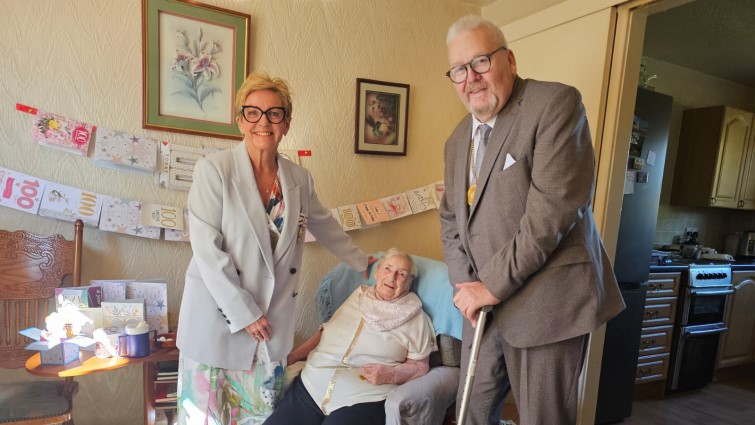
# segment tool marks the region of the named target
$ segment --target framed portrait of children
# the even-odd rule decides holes
[[[408,108],[410,85],[358,78],[356,88],[355,153],[364,154],[391,155],[405,156],[407,151]]]
[[[160,130],[225,138],[240,139],[241,135],[236,125],[234,109],[235,94],[248,74],[249,66],[250,15],[192,1],[174,0],[142,0],[143,48],[143,127]]]

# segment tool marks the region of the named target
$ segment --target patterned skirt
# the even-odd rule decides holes
[[[266,420],[283,394],[283,390],[286,360],[271,361],[267,355],[266,343],[259,343],[251,370],[233,370],[214,367],[199,363],[180,354],[179,363],[178,406],[178,425],[260,425]]]

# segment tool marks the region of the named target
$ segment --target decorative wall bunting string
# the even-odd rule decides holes
[[[0,167],[0,205],[29,213],[71,222],[81,218],[86,225],[105,231],[152,239],[171,241],[189,242],[190,233],[187,209],[94,193],[83,189],[47,181],[12,170]],[[96,135],[94,160],[97,165],[121,170],[154,175],[156,186],[189,191],[194,166],[198,160],[221,149],[210,147],[194,147],[150,139],[119,131],[101,128],[17,103],[16,110],[36,116],[31,137],[38,143],[86,156],[92,135]],[[438,208],[444,192],[443,180],[408,191],[378,199],[340,206],[331,209],[331,213],[345,231],[368,229],[390,221]],[[282,156],[300,165],[300,158],[312,156],[312,150],[279,150]],[[316,239],[308,231],[303,241],[310,242]]]

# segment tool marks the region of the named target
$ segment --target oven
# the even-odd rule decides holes
[[[672,393],[702,388],[712,380],[716,364],[719,340],[722,333],[728,331],[724,320],[727,303],[733,291],[731,280],[731,268],[727,265],[707,265],[691,264],[683,282],[679,302],[680,307],[676,321],[670,367],[670,374],[668,382],[668,392]]]

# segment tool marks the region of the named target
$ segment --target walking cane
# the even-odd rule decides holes
[[[478,355],[484,330],[487,313],[492,311],[493,306],[489,305],[482,307],[479,312],[471,349],[466,379],[463,391],[462,398],[457,425],[464,425],[467,418],[467,413],[469,406],[469,400],[476,371]]]

